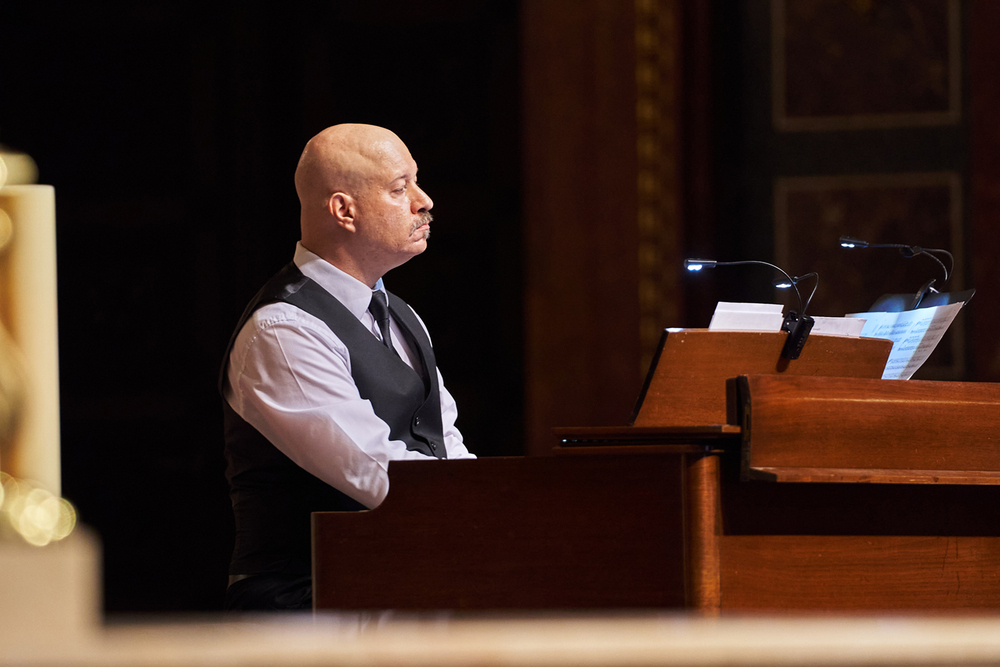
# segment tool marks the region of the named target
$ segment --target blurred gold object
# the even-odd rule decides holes
[[[14,440],[23,406],[23,390],[24,384],[23,369],[18,358],[15,344],[0,320],[0,470],[5,469],[9,466],[12,456],[11,446]],[[4,252],[13,235],[13,225],[7,213],[0,208],[0,255]],[[0,188],[5,184],[8,172],[2,156],[0,154]],[[3,500],[0,494],[0,507]]]
[[[76,512],[70,503],[30,480],[20,480],[4,472],[0,471],[0,537],[16,534],[32,545],[43,546],[66,537],[72,532],[76,522]],[[0,319],[0,470],[15,469],[17,465],[17,453],[14,447],[25,408],[26,375],[22,358],[16,344]],[[6,251],[15,233],[14,226],[7,212],[0,208],[0,256]],[[0,153],[0,189],[4,186],[9,174],[3,158]]]
[[[5,248],[11,239],[13,232],[13,224],[6,212],[0,209],[0,252]]]
[[[9,180],[0,190],[0,208],[11,220],[11,233],[7,244],[0,253],[0,321],[14,344],[7,346],[9,356],[15,355],[23,371],[23,400],[17,418],[17,429],[5,460],[0,460],[0,469],[16,477],[35,480],[55,495],[61,495],[58,347],[58,312],[56,250],[55,194],[53,186],[32,184],[13,184]]]
[[[0,162],[4,163],[0,168],[0,188],[4,183],[11,185],[32,184],[37,182],[38,174],[37,165],[29,155],[14,151],[0,144]]]
[[[23,409],[24,399],[24,384],[23,369],[12,339],[0,322],[0,470],[7,469],[14,458],[13,445]]]

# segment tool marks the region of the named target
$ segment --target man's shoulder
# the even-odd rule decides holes
[[[315,319],[302,309],[284,301],[278,301],[260,305],[248,319],[246,323],[259,331],[279,324],[297,324],[301,322],[307,323],[309,319]]]
[[[234,347],[245,349],[259,342],[263,338],[269,341],[274,336],[263,336],[269,332],[276,332],[280,330],[283,334],[299,335],[305,338],[317,339],[336,345],[341,342],[322,320],[298,307],[286,302],[278,301],[259,306],[246,321],[237,336]]]

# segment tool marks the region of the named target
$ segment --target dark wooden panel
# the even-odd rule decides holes
[[[873,468],[828,468],[760,466],[748,471],[748,477],[780,482],[908,484],[959,484],[1000,485],[1000,472],[996,471],[883,469]]]
[[[738,482],[735,462],[729,462],[721,492],[722,509],[720,532],[726,536],[741,535],[921,536],[1000,536],[1000,489],[994,486],[952,485],[823,484],[819,483],[778,484],[756,481]]]
[[[684,602],[682,455],[547,457],[391,463],[390,470],[391,491],[383,504],[370,513],[314,513],[314,591],[316,608],[463,609],[633,607],[683,606]]]
[[[894,471],[913,483],[913,471],[963,471],[963,476],[948,476],[940,481],[959,482],[978,481],[972,471],[983,471],[982,483],[995,483],[1000,460],[1000,384],[980,383],[908,382],[822,377],[782,377],[772,375],[741,377],[738,381],[743,409],[744,461],[749,473],[759,469],[804,468],[814,477],[817,468],[860,469],[867,476],[878,470],[884,476]]]
[[[780,355],[786,337],[785,333],[724,332],[701,330],[665,332],[660,352],[651,370],[632,424],[637,427],[670,426],[690,426],[727,423],[726,380],[741,374],[778,373],[790,375],[830,375],[873,378],[881,377],[892,342],[876,339],[855,339],[827,336],[810,336],[798,360],[784,361]]]
[[[722,486],[719,550],[722,609],[776,610],[925,609],[1000,608],[1000,490],[993,486],[846,484],[780,484],[736,481],[735,462],[731,461]]]
[[[1000,337],[996,333],[1000,324],[1000,291],[993,286],[1000,285],[1000,262],[995,260],[1000,254],[1000,162],[1000,81],[996,71],[1000,56],[1000,41],[996,36],[995,26],[1000,25],[1000,4],[992,0],[974,0],[968,3],[968,57],[969,112],[970,224],[969,245],[971,269],[970,286],[981,288],[974,302],[971,320],[971,335],[970,379],[985,381],[1000,381]]]
[[[640,384],[638,261],[635,4],[611,0],[558,0],[521,3],[522,31],[523,186],[525,383],[526,453],[549,454],[551,427],[568,424],[593,425],[624,423]],[[610,201],[610,207],[594,206],[598,199]],[[501,226],[498,239],[506,238]]]
[[[721,541],[722,609],[786,610],[971,609],[1000,609],[1000,537],[928,536],[794,536],[728,536]]]

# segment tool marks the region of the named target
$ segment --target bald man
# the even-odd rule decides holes
[[[230,609],[310,609],[310,511],[373,509],[389,491],[387,471],[389,460],[471,458],[455,425],[458,409],[443,383],[425,325],[408,305],[384,289],[382,276],[427,249],[433,202],[417,183],[417,166],[403,142],[393,132],[375,126],[347,124],[328,128],[306,143],[294,177],[301,206],[301,238],[291,262],[262,288],[239,321],[224,363],[220,386],[224,396],[227,472],[236,522],[236,539],[225,606]]]

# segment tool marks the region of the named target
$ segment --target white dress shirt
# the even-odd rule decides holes
[[[390,440],[390,427],[375,414],[370,401],[361,398],[351,374],[351,362],[347,347],[323,321],[288,303],[274,303],[259,308],[239,332],[230,356],[224,397],[236,412],[300,467],[371,509],[381,503],[388,491],[387,466],[390,460],[435,459],[407,448],[402,440]],[[368,309],[373,290],[298,244],[293,261],[302,272],[339,300],[374,336],[381,339],[378,327]],[[458,409],[438,370],[438,378],[444,440],[448,458],[475,458],[467,449],[455,424]],[[420,372],[420,356],[407,345],[395,321],[390,322],[392,344],[406,363]],[[380,280],[375,288],[384,289]]]

